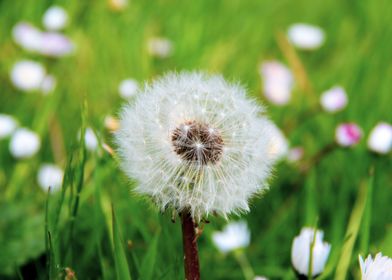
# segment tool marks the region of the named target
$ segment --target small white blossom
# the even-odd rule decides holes
[[[23,60],[15,63],[11,71],[10,76],[11,80],[15,87],[19,89],[27,92],[39,90],[44,79],[46,75],[46,71],[44,67],[39,63],[33,61],[27,60]]]
[[[148,51],[150,55],[155,56],[160,58],[164,58],[168,57],[171,53],[173,48],[172,43],[169,39],[161,37],[154,37],[149,39],[148,44]]]
[[[87,149],[87,150],[91,151],[95,151],[98,147],[98,141],[97,137],[92,128],[88,127],[87,126],[85,133],[85,145]]]
[[[124,79],[119,85],[118,90],[121,97],[125,99],[128,99],[134,96],[135,96],[139,89],[139,86],[137,81],[133,79]]]
[[[59,167],[57,165],[51,164],[42,164],[39,169],[37,177],[37,180],[40,187],[45,191],[47,191],[50,186],[52,191],[56,191],[60,188],[61,188],[63,177],[63,170]]]
[[[263,276],[255,276],[253,280],[267,280],[269,279]]]
[[[18,125],[17,122],[12,116],[4,114],[0,114],[0,140],[9,136],[14,132]]]
[[[348,102],[348,100],[347,95],[343,87],[338,86],[336,86],[322,93],[320,100],[320,103],[322,107],[325,111],[333,113],[341,110],[345,108]]]
[[[41,37],[42,39],[42,35],[40,30],[29,23],[27,22],[19,22],[13,27],[12,34],[14,41],[21,47],[25,50],[29,51],[34,52],[40,48],[42,42]]]
[[[259,71],[263,81],[263,92],[268,101],[276,105],[283,105],[287,104],[290,100],[294,81],[293,76],[289,68],[288,68],[283,64],[277,61],[266,61],[260,65]]]
[[[42,21],[46,29],[51,30],[60,30],[64,28],[65,28],[68,23],[68,15],[65,9],[59,6],[52,6],[45,12]]]
[[[270,141],[268,145],[268,156],[271,160],[276,161],[278,161],[282,159],[286,156],[287,156],[289,148],[289,144],[288,141],[283,133],[274,123],[270,122],[266,122],[265,126],[268,126],[270,131],[271,135]]]
[[[39,151],[41,143],[39,136],[34,132],[28,129],[24,128],[18,128],[12,136],[9,146],[10,152],[15,158],[29,158],[36,154]]]
[[[323,232],[317,229],[315,238],[314,238],[315,228],[303,228],[300,233],[300,235],[295,237],[292,244],[291,256],[291,260],[294,268],[299,274],[307,276],[308,275],[310,256],[310,251],[311,245],[314,239],[314,243],[312,254],[312,276],[320,275],[323,271],[329,255],[331,247],[327,242],[323,242]]]
[[[250,232],[247,225],[246,221],[240,221],[236,222],[232,222],[226,225],[222,232],[213,232],[212,239],[216,247],[223,253],[227,253],[234,250],[247,247],[250,242]]]
[[[380,122],[371,130],[367,143],[368,148],[372,151],[381,154],[386,154],[391,151],[392,145],[392,125],[388,123],[384,122]]]
[[[362,280],[392,280],[392,259],[382,255],[382,253],[378,253],[373,260],[370,254],[364,261],[360,255],[359,260],[361,271],[362,276]]]
[[[256,193],[266,189],[266,181],[273,161],[270,157],[270,145],[272,137],[270,122],[262,114],[262,109],[253,102],[246,99],[246,91],[237,84],[229,84],[220,76],[209,76],[202,73],[184,73],[180,74],[169,74],[149,85],[130,103],[122,109],[120,120],[120,128],[115,135],[123,170],[129,177],[138,180],[136,192],[150,196],[162,211],[169,207],[180,211],[188,209],[196,220],[214,211],[226,217],[229,213],[237,213],[249,210],[248,199]]]
[[[298,48],[308,50],[313,50],[318,48],[324,43],[325,39],[325,33],[320,27],[303,23],[298,23],[290,26],[287,33],[289,41]]]
[[[53,92],[55,88],[57,83],[56,78],[52,75],[47,75],[43,80],[41,86],[41,90],[44,95],[47,95]]]
[[[362,131],[361,129],[357,124],[353,123],[343,123],[338,126],[337,127],[335,133],[335,139],[338,145],[345,147],[347,147],[352,146],[356,144],[361,140],[362,136]]]

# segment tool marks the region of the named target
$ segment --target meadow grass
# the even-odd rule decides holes
[[[124,78],[133,77],[142,83],[168,71],[199,70],[223,74],[227,79],[239,81],[249,90],[250,96],[264,103],[258,71],[259,62],[268,59],[276,59],[291,63],[278,41],[279,34],[294,22],[307,22],[321,26],[326,31],[327,41],[320,50],[310,52],[295,51],[314,90],[307,91],[298,86],[294,90],[292,103],[284,107],[267,106],[268,114],[286,133],[292,146],[305,146],[305,156],[309,157],[333,140],[335,126],[342,121],[355,121],[363,128],[365,136],[379,120],[391,122],[392,54],[392,4],[389,0],[369,1],[312,1],[308,0],[290,1],[210,1],[151,1],[133,0],[122,13],[110,10],[106,1],[54,1],[67,9],[71,19],[70,25],[65,31],[77,44],[75,55],[59,59],[50,59],[24,52],[12,42],[11,28],[22,19],[40,26],[42,15],[52,2],[42,0],[4,1],[0,3],[0,112],[15,116],[23,126],[30,127],[42,137],[42,147],[38,155],[28,160],[16,160],[9,153],[7,140],[0,141],[0,279],[29,278],[26,274],[35,272],[37,278],[61,278],[74,272],[78,279],[183,279],[183,261],[180,222],[170,222],[171,213],[159,214],[149,201],[130,193],[131,184],[119,169],[115,158],[101,148],[95,152],[86,151],[83,142],[76,137],[81,128],[92,127],[99,137],[99,141],[113,147],[113,137],[104,127],[104,117],[109,114],[116,115],[123,101],[117,93],[117,86]],[[295,166],[283,162],[276,167],[269,191],[251,201],[251,212],[243,217],[248,222],[252,235],[246,254],[255,273],[274,279],[294,279],[290,261],[291,241],[303,226],[317,226],[325,231],[325,239],[332,244],[332,250],[323,279],[359,279],[358,255],[379,252],[392,256],[392,211],[391,156],[375,156],[366,150],[366,141],[362,140],[359,145],[351,149],[339,149],[329,154],[303,177]],[[220,254],[211,242],[211,233],[227,223],[224,219],[212,216],[199,240],[201,273],[203,279],[243,279],[242,271],[234,256]],[[59,80],[53,95],[24,94],[15,89],[9,80],[9,72],[13,64],[24,57],[42,62]],[[336,84],[344,85],[349,97],[349,107],[335,115],[318,112],[309,118],[308,114],[321,92]],[[54,162],[66,168],[62,192],[47,194],[36,183],[37,168],[41,162]],[[170,57],[162,59],[154,58],[147,51],[148,38],[162,35],[172,40],[174,50]]]

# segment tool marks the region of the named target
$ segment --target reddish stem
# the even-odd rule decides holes
[[[188,211],[184,211],[181,215],[182,224],[183,242],[184,258],[185,280],[199,280],[200,278],[199,264],[198,253],[197,241],[196,232],[196,227],[192,217]]]

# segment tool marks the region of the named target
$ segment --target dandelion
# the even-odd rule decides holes
[[[324,43],[325,39],[325,33],[320,27],[303,23],[298,23],[290,26],[287,33],[289,41],[298,48],[306,50],[311,50],[318,49]]]
[[[336,86],[322,93],[320,100],[320,103],[322,107],[325,111],[333,113],[339,111],[340,111],[345,108],[348,102],[348,100],[347,95],[343,87],[337,86]]]
[[[392,279],[392,259],[382,255],[382,253],[378,253],[373,260],[370,254],[364,261],[360,255],[359,260],[361,270],[362,280],[388,280]]]
[[[338,145],[345,147],[349,147],[354,145],[358,143],[362,137],[362,131],[360,127],[357,124],[353,123],[341,123],[336,129],[335,135],[335,139]]]
[[[18,128],[12,136],[9,146],[10,152],[15,158],[29,158],[36,154],[39,151],[41,143],[39,136],[34,132],[26,128]]]
[[[42,22],[45,28],[49,30],[60,30],[64,28],[65,28],[68,23],[69,18],[67,13],[65,9],[59,6],[52,6],[45,12],[43,17]]]
[[[14,132],[18,125],[17,122],[12,116],[4,114],[0,114],[0,139],[3,139],[9,136]]]
[[[125,79],[119,84],[118,91],[121,97],[125,99],[128,99],[134,96],[135,96],[139,89],[139,86],[137,81],[133,79]]]
[[[41,165],[38,172],[37,179],[39,186],[45,191],[47,191],[50,186],[52,191],[56,191],[61,187],[63,178],[63,170],[59,167],[57,165],[51,164],[46,163]]]
[[[148,44],[148,52],[153,56],[160,58],[164,58],[168,57],[171,53],[173,48],[172,43],[169,39],[162,37],[154,37],[149,39]]]
[[[46,71],[44,67],[40,64],[36,62],[29,60],[23,60],[14,64],[12,69],[10,75],[11,80],[15,87],[23,91],[28,92],[39,90],[44,79],[46,75]]]
[[[212,239],[216,247],[223,253],[227,253],[241,248],[245,248],[249,245],[250,241],[250,232],[247,225],[246,221],[240,221],[236,222],[233,222],[226,225],[222,232],[213,232]]]
[[[323,242],[323,231],[305,227],[301,230],[300,235],[295,237],[292,244],[291,257],[292,264],[297,273],[303,276],[307,276],[310,268],[311,274],[314,277],[322,273],[329,255],[331,247],[327,242]],[[312,262],[310,267],[310,258]],[[310,252],[312,247],[312,253]],[[314,236],[315,232],[317,234]]]
[[[367,143],[367,145],[370,150],[379,154],[386,154],[391,151],[392,145],[392,126],[388,123],[384,122],[380,122],[371,130]]]
[[[272,139],[270,122],[262,114],[263,110],[253,102],[246,99],[246,91],[237,84],[229,84],[220,76],[211,76],[201,73],[182,73],[166,75],[145,88],[134,100],[122,109],[120,120],[120,128],[115,134],[122,169],[129,177],[137,180],[136,192],[149,196],[162,211],[171,208],[181,213],[183,229],[186,271],[186,276],[198,275],[197,249],[194,223],[214,212],[225,217],[229,214],[249,211],[248,199],[266,189],[266,182],[273,160],[269,158],[269,146]]]
[[[268,61],[261,64],[259,71],[261,76],[263,80],[263,92],[268,101],[276,105],[280,105],[281,106],[286,104],[290,101],[294,78],[290,70],[283,64],[277,61]]]

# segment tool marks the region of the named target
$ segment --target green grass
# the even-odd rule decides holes
[[[258,65],[264,59],[278,59],[288,63],[276,40],[278,32],[285,31],[290,24],[301,21],[320,25],[327,33],[327,41],[321,49],[311,52],[297,52],[317,96],[324,90],[336,84],[344,85],[349,95],[349,107],[334,116],[319,112],[311,118],[303,118],[313,102],[299,86],[294,90],[292,103],[285,107],[267,106],[269,115],[282,128],[292,128],[289,137],[291,144],[305,146],[307,158],[332,141],[335,126],[342,121],[358,121],[366,134],[380,120],[391,122],[392,54],[392,2],[387,0],[371,1],[313,1],[309,0],[285,1],[210,1],[151,1],[133,0],[125,11],[118,13],[109,10],[106,1],[54,1],[69,10],[71,23],[65,32],[78,44],[75,56],[59,59],[49,59],[26,53],[14,44],[11,37],[11,29],[19,20],[26,20],[40,26],[41,16],[52,1],[36,0],[2,0],[0,6],[0,112],[14,115],[21,124],[38,132],[43,141],[40,153],[29,160],[17,161],[8,153],[8,140],[0,140],[0,278],[19,279],[27,265],[38,272],[39,279],[64,277],[69,268],[81,279],[183,279],[182,245],[179,221],[171,224],[170,213],[162,215],[145,200],[129,193],[131,185],[119,169],[115,160],[107,152],[86,153],[76,138],[82,124],[82,111],[86,114],[85,125],[93,127],[101,141],[113,146],[113,138],[102,125],[105,115],[117,113],[123,101],[117,93],[117,85],[124,78],[133,77],[141,82],[150,81],[158,75],[171,70],[204,70],[214,73],[221,73],[230,80],[239,80],[247,87],[251,96],[263,103]],[[340,279],[359,279],[358,255],[379,252],[392,256],[392,213],[389,209],[392,201],[391,156],[377,157],[367,152],[365,140],[353,149],[338,150],[328,155],[304,177],[291,165],[283,163],[276,168],[269,193],[251,201],[252,211],[242,218],[247,220],[252,233],[251,245],[245,251],[255,273],[274,279],[294,279],[290,261],[291,242],[302,226],[318,224],[325,232],[325,239],[333,244],[326,274],[328,280],[340,275],[348,275]],[[211,217],[199,241],[202,279],[244,279],[241,268],[233,255],[223,256],[214,247],[210,238],[212,231],[219,229],[226,223],[222,218]],[[16,60],[30,58],[41,62],[59,79],[54,95],[24,94],[15,90],[9,80],[9,71]],[[36,172],[41,162],[54,162],[67,168],[62,192],[49,195],[48,209],[45,213],[48,195],[36,185]],[[174,51],[168,59],[157,59],[150,56],[145,46],[151,36],[164,36],[173,41]],[[370,167],[374,168],[374,181],[370,192],[368,183]],[[360,185],[371,195],[361,199]],[[353,229],[357,237],[355,241],[351,238]],[[41,257],[46,251],[48,258],[43,261]],[[83,109],[86,101],[88,109]]]

